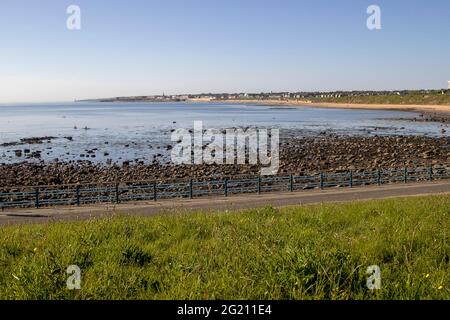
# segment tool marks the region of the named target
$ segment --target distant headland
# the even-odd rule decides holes
[[[424,89],[422,90],[367,91],[341,91],[323,92],[319,91],[313,92],[272,92],[250,93],[212,93],[169,95],[164,94],[160,95],[136,96],[117,97],[85,100],[76,100],[76,102],[110,102],[108,103],[120,102],[124,103],[131,102],[191,102],[228,103],[249,103],[261,105],[284,106],[304,106],[330,108],[365,109],[416,111],[430,113],[440,113],[446,114],[446,119],[450,113],[450,89]]]
[[[76,100],[76,102],[84,102],[88,101],[103,102],[187,102],[191,101],[195,102],[202,101],[208,102],[219,101],[271,101],[283,103],[287,102],[308,103],[323,103],[372,104],[427,105],[450,105],[450,89],[425,89],[421,90],[404,90],[382,91],[330,91],[324,92],[320,91],[310,92],[272,92],[250,93],[212,93],[190,94],[168,95],[164,94],[160,95],[129,96],[94,99]]]

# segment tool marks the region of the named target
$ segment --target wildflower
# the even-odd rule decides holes
[[[443,286],[441,284],[438,288],[438,290],[444,289],[443,288]]]
[[[430,276],[430,274],[426,274],[425,278],[429,278]]]

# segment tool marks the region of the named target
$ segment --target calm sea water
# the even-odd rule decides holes
[[[83,102],[82,103],[15,105],[0,105],[0,144],[17,141],[22,138],[52,136],[59,138],[45,143],[37,145],[24,145],[9,147],[0,147],[0,163],[8,163],[26,161],[26,156],[17,157],[13,151],[19,149],[42,150],[42,160],[50,161],[56,158],[63,160],[77,160],[89,150],[95,149],[95,157],[88,160],[101,162],[110,159],[119,162],[126,160],[151,160],[154,154],[167,154],[166,146],[170,143],[171,130],[179,128],[193,129],[193,121],[202,120],[205,128],[215,128],[219,129],[237,127],[279,128],[282,132],[293,132],[297,135],[313,135],[325,131],[339,134],[362,135],[420,135],[441,136],[442,124],[429,122],[413,122],[409,120],[420,115],[412,112],[307,108],[240,105],[201,103],[109,103]],[[73,137],[72,142],[63,137]]]

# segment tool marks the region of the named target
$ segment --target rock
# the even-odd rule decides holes
[[[30,156],[30,157],[39,159],[40,157],[41,159],[41,153],[43,152],[39,151],[34,151],[36,152],[32,152]]]

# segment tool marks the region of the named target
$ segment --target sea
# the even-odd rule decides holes
[[[0,105],[0,164],[6,164],[22,162],[36,162],[89,160],[96,163],[134,161],[150,162],[157,156],[167,160],[170,153],[172,131],[180,128],[193,129],[195,121],[202,121],[204,129],[250,128],[279,129],[282,136],[313,136],[326,134],[371,136],[376,135],[418,135],[436,137],[450,135],[450,129],[447,125],[435,122],[420,121],[420,114],[413,112],[377,110],[366,110],[279,106],[266,106],[251,104],[212,103],[206,102],[190,103],[186,102],[149,103],[131,102],[127,103],[111,102],[73,102],[69,103],[21,104]],[[21,139],[33,137],[49,137],[53,139],[44,139],[38,144],[20,144]],[[36,151],[40,151],[41,157],[37,158],[29,156]]]

